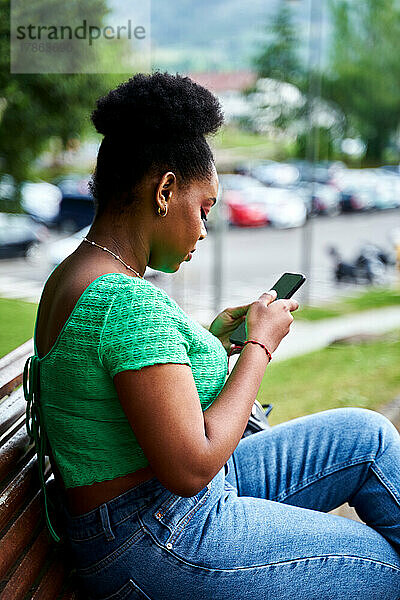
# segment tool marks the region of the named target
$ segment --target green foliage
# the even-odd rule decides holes
[[[329,4],[333,20],[333,30],[329,72],[323,78],[322,95],[338,104],[347,118],[347,135],[360,135],[367,144],[366,160],[370,162],[382,160],[384,151],[399,124],[400,110],[400,63],[398,59],[400,51],[400,8],[397,0],[330,0]]]
[[[319,160],[331,160],[335,154],[333,133],[328,129],[323,127],[314,128],[312,133],[318,141],[318,156]],[[297,137],[295,155],[300,158],[308,158],[307,151],[308,153],[308,141],[310,134],[309,130],[301,133]]]
[[[78,138],[94,130],[90,122],[90,113],[94,108],[96,99],[107,92],[113,86],[121,81],[121,76],[104,74],[81,73],[53,74],[10,74],[10,0],[0,0],[0,170],[13,175],[18,182],[31,176],[32,163],[47,147],[49,139],[58,138],[61,142],[61,147],[65,149],[69,139]],[[90,0],[91,9],[99,14],[106,14],[105,0]]]
[[[292,24],[292,17],[291,8],[284,4],[280,4],[278,11],[271,24],[266,26],[266,32],[268,41],[261,49],[259,54],[254,57],[253,63],[259,77],[265,77],[274,79],[299,85],[304,78],[304,72],[297,54],[299,43],[295,29]]]

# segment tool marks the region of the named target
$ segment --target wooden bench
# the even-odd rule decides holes
[[[54,542],[47,530],[43,513],[43,501],[40,486],[38,463],[34,445],[30,442],[25,423],[26,403],[22,386],[24,365],[29,356],[34,353],[33,339],[31,339],[0,359],[0,600],[81,600],[73,570],[69,563],[67,554],[63,545]],[[45,473],[47,496],[54,499],[56,490],[55,480],[49,459],[47,457]],[[254,414],[262,418],[265,409],[255,405],[253,409]],[[250,417],[247,434],[252,433],[258,422],[253,423]],[[57,523],[57,514],[50,513],[52,523]],[[266,418],[264,426],[269,427]]]
[[[0,600],[79,600],[80,596],[78,592],[73,570],[70,565],[62,543],[56,544],[48,533],[43,515],[38,466],[34,446],[30,443],[25,424],[25,414],[26,404],[22,386],[24,365],[28,357],[33,354],[33,340],[30,339],[0,360]],[[50,463],[47,457],[45,474],[47,495],[54,500],[55,482]],[[57,523],[57,515],[51,514],[52,522]]]

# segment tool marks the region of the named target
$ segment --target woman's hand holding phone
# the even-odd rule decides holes
[[[299,305],[297,301],[293,299],[284,299],[276,300],[277,293],[274,289],[269,292],[263,293],[256,301],[251,304],[247,312],[246,320],[247,334],[247,339],[258,341],[265,345],[271,353],[275,351],[284,337],[289,333],[291,324],[293,320],[292,312],[298,309]]]

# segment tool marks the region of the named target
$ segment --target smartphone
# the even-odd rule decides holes
[[[277,290],[277,299],[287,299],[292,297],[295,292],[299,289],[306,279],[303,274],[295,273],[284,273],[271,289]],[[246,328],[245,323],[245,319],[232,333],[230,337],[230,343],[238,345],[243,345],[246,340]]]

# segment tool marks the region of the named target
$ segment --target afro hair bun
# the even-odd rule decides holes
[[[150,75],[139,73],[98,99],[96,104],[97,108],[92,112],[91,119],[97,131],[105,136],[121,137],[134,136],[144,140],[160,142],[173,138],[194,138],[215,133],[223,123],[224,118],[218,99],[207,89],[184,76],[156,72]]]

